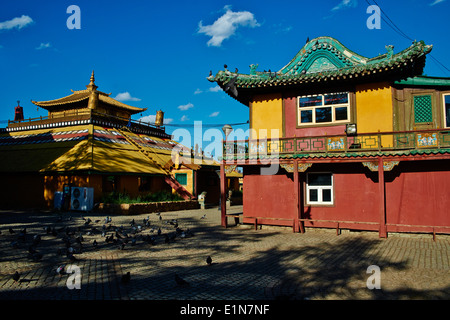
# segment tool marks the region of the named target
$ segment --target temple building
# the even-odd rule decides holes
[[[389,44],[384,54],[371,58],[359,55],[331,37],[320,37],[307,42],[295,56],[280,71],[258,71],[258,65],[250,65],[250,72],[246,74],[223,70],[209,76],[208,80],[216,83],[231,97],[249,108],[250,129],[246,138],[233,137],[232,132],[225,143],[221,167],[222,176],[237,166],[243,167],[243,221],[257,225],[273,225],[292,226],[295,232],[304,232],[306,228],[336,228],[338,234],[342,229],[379,231],[379,237],[386,237],[389,232],[450,233],[450,100],[450,78],[424,76],[423,71],[427,55],[433,48],[422,41],[415,41],[407,48],[397,53]],[[226,208],[222,205],[222,223],[225,227],[228,222]],[[221,184],[223,198],[226,193],[226,186]]]
[[[55,192],[62,191],[66,188],[80,187],[93,189],[93,202],[99,202],[104,195],[112,192],[125,193],[132,197],[145,193],[164,191],[178,193],[183,199],[195,199],[202,191],[208,191],[210,201],[219,202],[218,163],[211,159],[193,154],[192,150],[173,141],[163,125],[163,112],[158,110],[155,123],[145,123],[131,119],[132,115],[144,112],[146,109],[131,106],[111,98],[109,94],[97,90],[93,71],[90,80],[85,90],[74,91],[66,97],[48,101],[31,101],[35,105],[48,111],[48,116],[32,119],[24,118],[23,109],[19,104],[15,109],[14,121],[8,121],[8,127],[0,129],[0,175],[2,182],[0,189],[0,207],[5,208],[18,208],[22,207],[45,208],[53,208]],[[195,161],[186,161],[195,157],[200,158]],[[189,156],[178,157],[187,152]]]

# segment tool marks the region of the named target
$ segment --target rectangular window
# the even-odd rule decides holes
[[[349,121],[349,92],[345,93],[334,93],[309,96],[303,96],[298,98],[298,111],[299,125],[318,124],[325,124],[347,122]]]
[[[182,185],[187,185],[187,174],[185,173],[176,173],[175,175],[175,179]]]
[[[312,205],[333,205],[333,175],[330,173],[307,173],[306,190],[306,203]]]
[[[444,109],[445,123],[445,127],[450,128],[450,94],[447,94],[443,96],[444,104]]]

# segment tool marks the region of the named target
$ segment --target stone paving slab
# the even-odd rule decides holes
[[[293,233],[291,228],[269,227],[253,230],[253,225],[224,228],[220,226],[220,210],[205,209],[144,214],[133,216],[111,215],[111,223],[105,223],[105,214],[73,212],[58,213],[33,211],[0,211],[0,299],[79,300],[304,300],[443,299],[450,299],[450,236],[438,235],[434,242],[431,235],[391,235],[386,239],[381,239],[374,232],[344,232],[337,237],[335,230],[307,229],[306,234]],[[79,267],[81,278],[80,289],[68,289],[67,282],[75,273],[59,275],[55,272],[58,266],[71,264]],[[366,269],[373,264],[379,267],[381,289],[368,289],[367,280],[371,276]],[[33,261],[28,249],[38,233],[42,240],[32,248],[43,255],[39,261]],[[114,241],[107,242],[106,237],[101,234],[103,225],[108,228],[106,236],[114,235]],[[175,282],[175,273],[189,284],[182,287]],[[70,260],[66,253],[69,247],[73,247],[75,260]],[[20,281],[14,281],[11,277],[16,270],[21,274]],[[121,277],[130,271],[130,282],[123,282]],[[205,261],[208,254],[214,261],[209,267]],[[46,226],[58,230],[54,234],[46,232]],[[243,206],[235,206],[229,211],[240,212]],[[82,236],[81,246],[75,239]],[[25,235],[19,234],[26,227]]]

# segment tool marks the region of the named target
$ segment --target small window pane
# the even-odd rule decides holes
[[[450,127],[450,95],[446,95],[445,98],[445,111],[446,127]]]
[[[309,175],[308,173],[308,185],[311,186],[331,186],[332,184],[332,175],[330,174],[314,174],[310,173]]]
[[[301,113],[301,123],[312,123],[312,114],[313,116],[312,110],[302,110]]]
[[[182,185],[187,185],[187,174],[185,173],[176,173],[175,176],[176,180]]]
[[[299,98],[299,107],[301,107],[320,106],[322,105],[322,96],[314,96],[310,97],[305,97]]]
[[[346,93],[340,93],[338,94],[332,94],[324,95],[325,101],[324,105],[348,104],[348,94]]]
[[[310,189],[309,192],[309,201],[313,202],[317,202],[318,200],[318,190],[316,189]]]
[[[332,108],[330,107],[326,107],[322,108],[316,108],[316,123],[329,122],[333,121],[332,120]]]
[[[346,120],[348,119],[347,112],[347,107],[338,107],[336,108],[335,109],[335,120],[338,121],[342,120]]]
[[[331,190],[329,189],[323,189],[322,192],[322,201],[325,202],[331,202]]]

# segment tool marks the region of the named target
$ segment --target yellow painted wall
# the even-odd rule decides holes
[[[254,129],[255,137],[252,133],[251,139],[262,138],[279,138],[283,136],[283,107],[281,94],[266,94],[264,95],[259,95],[255,96],[253,101],[251,104],[251,111],[250,118],[251,129]],[[278,131],[270,131],[273,129]]]
[[[173,171],[173,176],[175,179],[175,175],[178,173],[183,173],[187,175],[187,184],[182,186],[189,192],[189,193],[194,194],[194,172],[190,169],[184,169],[182,166],[181,168]],[[176,193],[177,192],[173,189],[172,188],[172,193]]]
[[[387,83],[371,83],[373,84],[356,85],[356,109],[357,129],[358,133],[390,132],[393,131],[393,110],[391,86]],[[383,147],[392,146],[392,136],[384,136],[382,140]]]

